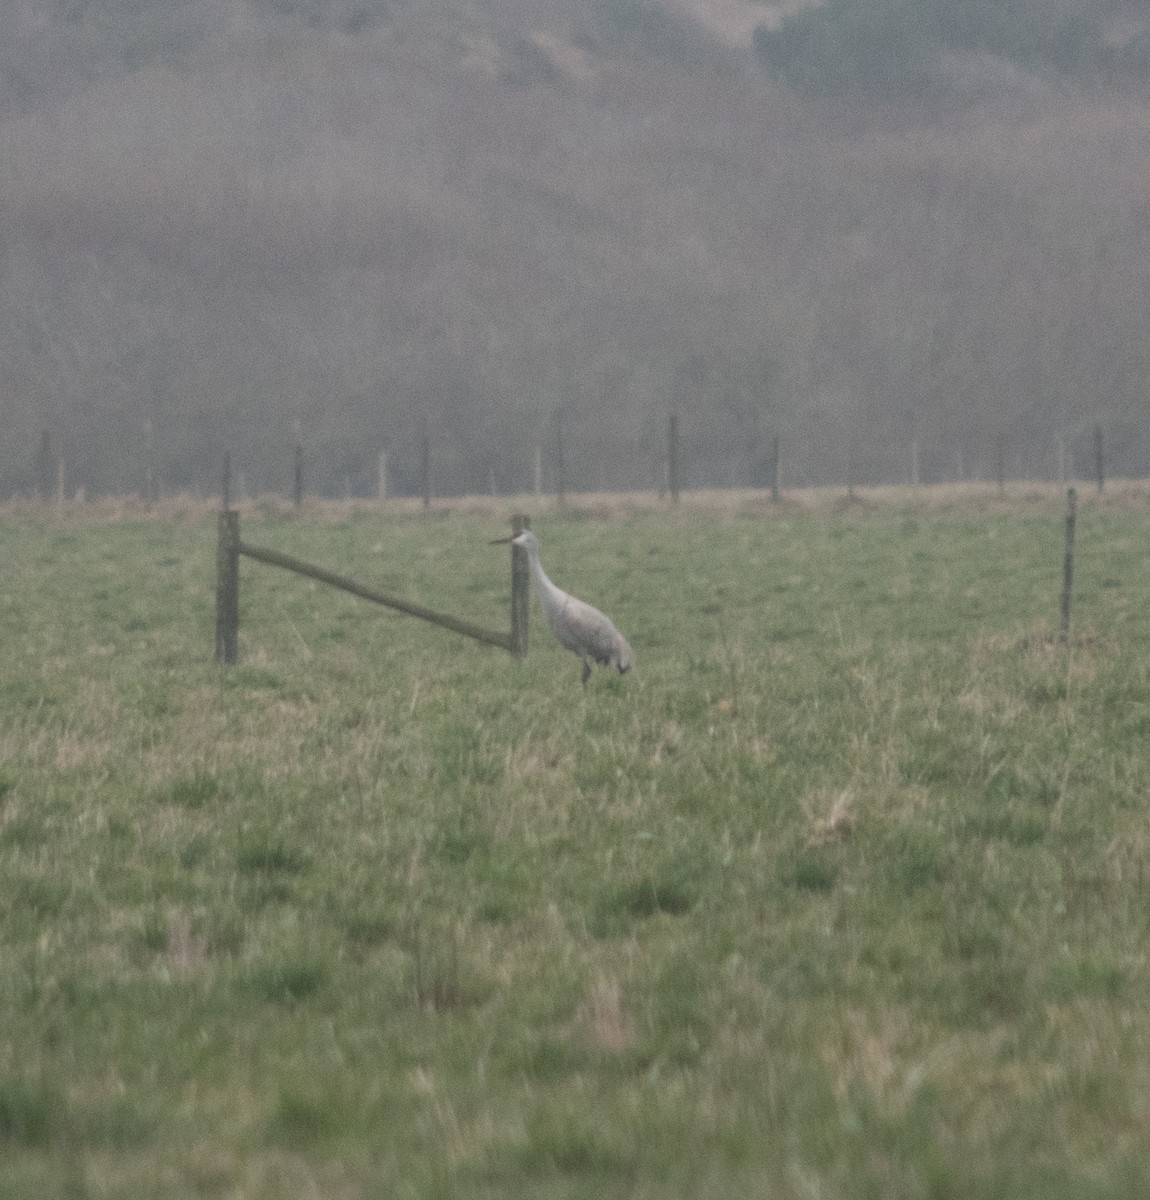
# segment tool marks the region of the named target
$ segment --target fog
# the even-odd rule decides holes
[[[387,450],[394,489],[417,492],[422,433],[431,439],[436,492],[529,491],[536,445],[553,487],[557,414],[562,411],[569,489],[659,487],[668,414],[679,414],[688,487],[762,485],[770,440],[779,436],[787,486],[993,477],[1057,478],[1089,470],[1094,425],[1102,425],[1113,474],[1149,474],[1150,93],[1137,83],[1072,84],[978,60],[952,65],[960,83],[944,98],[797,95],[766,73],[740,23],[696,24],[687,0],[636,26],[585,0],[335,3],[276,0],[78,0],[53,6],[21,0],[0,50],[0,392],[7,434],[0,445],[0,495],[31,491],[43,431],[63,460],[67,491],[138,492],[150,466],[167,491],[214,489],[225,449],[251,491],[287,491],[296,437],[305,448],[309,487],[332,494],[372,492],[379,450]]]

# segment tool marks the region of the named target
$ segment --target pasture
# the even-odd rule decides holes
[[[1118,486],[1080,506],[1074,626],[1068,646],[1057,644],[1064,502],[1059,489],[873,495],[848,508],[821,496],[771,507],[759,497],[690,498],[677,509],[596,501],[561,512],[528,504],[551,578],[609,613],[637,649],[638,675],[595,674],[584,694],[577,659],[551,644],[533,600],[526,662],[266,566],[242,562],[240,665],[213,664],[215,516],[192,504],[3,511],[0,552],[0,1195],[7,1197],[497,1198],[1112,1198],[1150,1195],[1150,491]],[[316,503],[298,516],[271,503],[244,507],[244,536],[449,613],[506,628],[510,555],[486,540],[506,533],[512,507],[492,501],[433,512]]]

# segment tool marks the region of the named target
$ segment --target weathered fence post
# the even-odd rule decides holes
[[[1005,492],[1005,441],[1001,432],[998,436],[996,444],[996,474],[998,490],[1001,495]]]
[[[542,496],[542,447],[537,443],[534,448],[533,465],[533,493],[537,500]]]
[[[239,604],[239,552],[240,540],[239,513],[226,508],[219,515],[217,562],[216,628],[215,662],[234,665],[238,658]]]
[[[387,464],[387,454],[385,450],[380,450],[378,457],[378,464],[377,487],[378,498],[381,502],[386,501],[388,492]]]
[[[771,502],[779,502],[779,454],[780,446],[779,435],[773,435],[771,455],[769,461],[769,481]]]
[[[303,473],[303,454],[302,445],[297,442],[294,452],[293,495],[294,505],[298,508],[302,506],[304,486]]]
[[[231,475],[230,452],[225,452],[223,460],[222,478],[221,485],[221,509],[226,512],[230,509],[231,487]]]
[[[1100,424],[1096,424],[1094,428],[1094,445],[1097,489],[1100,494],[1104,491],[1105,473],[1105,468],[1103,448],[1103,432]]]
[[[511,653],[520,660],[526,656],[528,649],[529,601],[529,560],[526,550],[513,544],[511,570]],[[530,527],[530,517],[517,513],[512,519],[513,536]]]
[[[672,413],[669,417],[668,428],[668,446],[667,453],[668,475],[668,485],[672,504],[677,504],[679,500],[679,431],[677,414]]]
[[[56,502],[58,506],[63,506],[66,501],[67,492],[66,489],[66,471],[64,458],[62,454],[57,457],[56,470]]]
[[[1065,527],[1063,585],[1061,599],[1060,641],[1064,644],[1068,641],[1071,617],[1071,609],[1074,563],[1074,550],[1076,515],[1076,489],[1070,486],[1067,493],[1067,511]]]

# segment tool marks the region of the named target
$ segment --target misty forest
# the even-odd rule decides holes
[[[1128,0],[836,0],[775,4],[729,0],[11,0],[0,46],[0,496],[31,493],[43,435],[48,434],[69,494],[138,493],[149,469],[166,491],[211,492],[226,449],[250,492],[285,492],[296,442],[306,450],[310,488],[325,494],[373,494],[381,449],[396,493],[418,490],[421,439],[430,439],[437,494],[529,491],[537,446],[548,488],[562,427],[568,486],[576,490],[658,488],[668,414],[678,414],[688,487],[762,486],[771,440],[780,438],[787,487],[1010,477],[1056,479],[1090,471],[1094,426],[1103,428],[1113,475],[1150,475],[1150,13]]]

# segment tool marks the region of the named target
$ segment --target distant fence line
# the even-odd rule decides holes
[[[512,546],[510,628],[506,631],[490,629],[464,618],[452,616],[394,596],[350,578],[282,552],[244,542],[241,538],[239,513],[225,506],[220,513],[218,523],[215,658],[221,664],[235,664],[239,657],[240,606],[239,559],[245,557],[317,580],[335,588],[509,652],[519,659],[526,655],[528,642],[529,574],[527,555],[519,546]],[[511,523],[514,533],[529,527],[529,519],[517,515]],[[227,472],[225,468],[224,491],[228,491]]]
[[[69,498],[66,458],[48,430],[42,431],[32,462],[33,493],[43,502],[63,502]],[[676,504],[687,485],[690,462],[690,443],[682,437],[679,414],[668,415],[658,490]],[[766,439],[766,453],[759,459],[761,475],[756,484],[768,491],[777,502],[787,468],[786,442],[776,431]],[[426,426],[418,440],[418,485],[404,494],[420,496],[426,509],[436,497],[433,443]],[[158,500],[164,487],[149,422],[146,432],[146,447],[138,494],[146,501]],[[568,451],[561,412],[556,419],[551,493],[563,504],[568,488]],[[305,446],[298,440],[293,447],[290,474],[290,494],[295,506],[301,506],[308,493]],[[1105,488],[1107,468],[1102,425],[1093,425],[1092,456],[1093,475],[1099,492]],[[374,495],[381,500],[389,499],[394,470],[387,451],[379,451],[374,474]],[[1001,491],[1007,479],[1007,444],[1001,433],[993,443],[993,476]],[[843,477],[839,482],[851,497],[858,484],[855,449],[848,443],[843,458]],[[909,443],[909,476],[885,482],[921,485],[919,440],[913,436]],[[532,449],[532,488],[537,497],[544,494],[543,447],[536,442]],[[1055,464],[1059,483],[1067,483],[1069,475],[1066,437],[1056,438]],[[233,480],[229,465],[225,490],[237,485],[239,496],[245,492],[244,476],[237,472]],[[808,486],[800,467],[793,470],[792,486]],[[352,494],[350,474],[345,474],[342,495],[348,499]],[[498,493],[493,471],[489,473],[489,491]],[[642,481],[635,480],[629,485],[637,490],[647,490]]]

